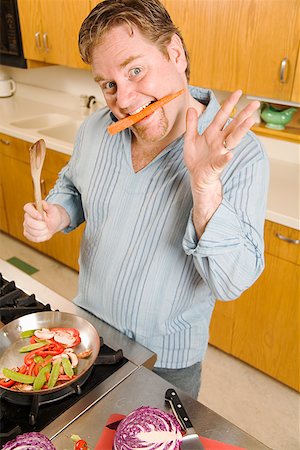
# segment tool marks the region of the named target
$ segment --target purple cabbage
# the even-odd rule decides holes
[[[142,406],[132,412],[125,418],[121,421],[116,431],[114,439],[114,450],[133,450],[137,449],[152,450],[179,450],[182,440],[181,429],[180,425],[174,415],[161,411],[160,409],[147,406]]]
[[[30,432],[19,435],[14,439],[8,442],[3,446],[1,450],[57,450],[52,443],[48,438],[48,437],[38,432]]]

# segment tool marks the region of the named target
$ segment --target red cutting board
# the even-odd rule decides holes
[[[94,450],[113,450],[113,442],[116,428],[120,422],[126,416],[118,414],[112,414],[108,419],[105,428],[104,428]],[[205,450],[246,450],[246,449],[206,438],[200,436],[200,440]]]

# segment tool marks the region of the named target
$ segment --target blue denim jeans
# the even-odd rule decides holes
[[[200,388],[201,382],[201,377],[202,363],[200,362],[186,368],[180,369],[176,369],[154,368],[153,370],[156,374],[160,376],[173,385],[178,388],[185,392],[193,398],[197,400]]]

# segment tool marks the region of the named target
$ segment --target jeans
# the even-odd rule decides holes
[[[203,363],[199,362],[195,364],[186,368],[178,369],[153,368],[153,372],[160,376],[169,382],[176,387],[180,389],[189,395],[193,398],[197,400],[200,388],[201,380],[201,376],[202,364]]]

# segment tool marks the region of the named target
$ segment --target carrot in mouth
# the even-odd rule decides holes
[[[154,112],[158,109],[177,97],[183,93],[186,89],[182,89],[172,94],[167,95],[164,97],[149,105],[141,111],[133,115],[124,118],[108,126],[107,131],[112,135],[116,134],[121,131],[133,125]]]

